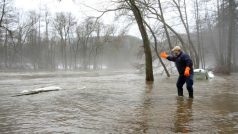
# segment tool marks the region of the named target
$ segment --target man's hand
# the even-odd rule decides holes
[[[160,57],[166,59],[168,56],[166,52],[161,52],[160,55]]]
[[[190,67],[186,67],[185,69],[184,76],[189,77],[190,75]]]

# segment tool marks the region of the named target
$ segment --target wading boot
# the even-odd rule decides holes
[[[178,89],[178,96],[183,97],[183,89]]]
[[[189,93],[189,98],[194,98],[193,93]]]

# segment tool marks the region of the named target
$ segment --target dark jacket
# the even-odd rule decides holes
[[[175,62],[176,67],[180,75],[184,75],[185,68],[188,66],[189,68],[190,66],[190,74],[193,74],[193,63],[189,55],[186,54],[182,52],[176,57],[175,57],[171,55],[166,58],[169,60]]]

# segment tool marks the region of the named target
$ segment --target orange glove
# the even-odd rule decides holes
[[[161,52],[160,55],[160,57],[166,59],[168,56],[166,52]]]
[[[184,76],[189,77],[190,75],[190,67],[187,66],[185,69]]]

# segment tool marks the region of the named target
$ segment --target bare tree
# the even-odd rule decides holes
[[[70,42],[70,34],[69,36],[72,27],[76,24],[75,20],[71,14],[68,14],[60,13],[56,15],[54,22],[54,28],[55,28],[57,32],[60,37],[61,51],[61,53],[63,61],[64,69],[66,70],[68,68],[67,55],[67,44],[71,43]]]
[[[168,29],[165,22],[164,15],[161,3],[161,0],[158,0],[158,3],[160,12],[161,16],[160,14],[161,22],[163,23],[163,27],[165,31],[169,46],[170,49],[172,49],[172,46],[169,33],[168,30]]]
[[[1,0],[0,3],[0,35],[3,36],[2,41],[4,41],[0,44],[3,44],[3,48],[2,55],[0,54],[1,56],[4,60],[5,67],[7,68],[8,66],[10,54],[10,45],[9,38],[10,34],[12,37],[12,30],[10,30],[11,24],[13,24],[15,23],[14,16],[15,18],[14,13],[12,9],[11,0],[5,1],[7,0]],[[1,65],[1,61],[0,63]]]
[[[94,40],[95,40],[94,42],[94,46],[93,46],[91,51],[90,54],[91,55],[92,53],[93,57],[93,68],[95,71],[98,67],[98,62],[97,64],[98,60],[99,57],[98,56],[101,48],[103,44],[101,39],[103,35],[102,36],[102,32],[105,27],[103,23],[99,21],[97,23],[96,21],[95,33],[96,31],[96,36]]]
[[[152,58],[151,52],[150,43],[146,29],[144,25],[143,18],[143,17],[140,10],[136,4],[135,0],[128,0],[130,1],[126,1],[127,5],[130,7],[133,13],[135,18],[141,34],[143,41],[145,57],[146,71],[146,81],[154,81],[153,73]]]
[[[199,58],[200,56],[200,61],[198,62],[201,62],[202,68],[205,69],[204,54],[202,51],[203,51],[202,49],[203,47],[201,46],[200,35],[200,27],[201,23],[200,25],[201,19],[200,21],[199,5],[198,0],[195,0],[194,4],[195,14],[196,28],[197,42],[197,46],[199,47],[197,47]]]
[[[75,55],[74,54],[75,60],[75,66],[76,68],[77,64],[76,62],[78,61],[77,58],[79,54],[80,51],[81,53],[81,57],[82,61],[81,66],[82,64],[83,69],[87,69],[87,68],[89,65],[89,51],[90,53],[89,44],[90,39],[92,36],[93,31],[94,33],[95,27],[94,18],[90,17],[89,17],[85,19],[84,22],[81,23],[81,25],[77,26],[76,31],[77,35],[76,44]]]
[[[228,37],[228,45],[227,60],[227,64],[228,74],[230,74],[232,69],[232,52],[234,40],[234,35],[235,19],[235,13],[234,15],[235,9],[235,1],[233,0],[229,0],[229,22]]]
[[[16,47],[15,51],[15,55],[18,54],[20,55],[20,64],[23,65],[23,58],[24,54],[23,56],[24,51],[23,49],[24,45],[26,42],[27,37],[29,36],[30,32],[32,29],[32,28],[36,23],[36,21],[31,20],[28,22],[21,22],[20,18],[18,18],[18,25],[16,31],[14,32],[16,37],[16,43],[13,39],[13,43],[15,44],[14,46]]]
[[[170,76],[169,72],[161,58],[159,53],[158,50],[158,43],[157,38],[154,32],[150,26],[149,26],[147,22],[145,22],[146,25],[149,29],[154,39],[154,47],[155,45],[154,49],[157,56],[160,62],[166,73],[167,77],[171,77]]]
[[[46,42],[44,42],[45,54],[44,53],[45,57],[44,59],[46,59],[47,68],[52,70],[54,69],[53,60],[53,48],[51,44],[50,46],[49,31],[49,27],[50,21],[49,12],[46,8],[44,12],[45,29],[45,37],[44,41]]]
[[[181,21],[186,31],[188,39],[189,44],[189,48],[190,46],[192,51],[191,50],[190,54],[192,57],[195,64],[195,68],[198,68],[199,66],[199,57],[196,49],[191,38],[190,31],[188,23],[187,14],[186,4],[185,0],[183,2],[184,9],[185,19],[182,13],[181,7],[181,3],[180,0],[176,1],[177,0],[173,0],[173,2],[178,11],[180,18]]]
[[[37,13],[32,11],[31,13],[30,11],[30,18],[29,20],[31,25],[28,38],[29,41],[28,42],[31,49],[31,51],[30,55],[32,56],[31,59],[31,60],[33,64],[33,66],[35,70],[39,69],[39,58],[40,54],[39,47],[37,42],[38,36],[37,38],[38,33],[37,29],[38,29],[37,23],[39,18],[38,19],[39,15]]]
[[[216,70],[218,72],[229,74],[235,69],[237,65],[236,64],[235,52],[236,48],[235,45],[234,45],[236,41],[235,38],[237,35],[237,31],[235,30],[237,26],[237,5],[235,1],[233,0],[221,0],[223,1],[217,0],[217,21],[218,37],[217,37],[219,41],[218,44],[218,51],[219,53]]]

